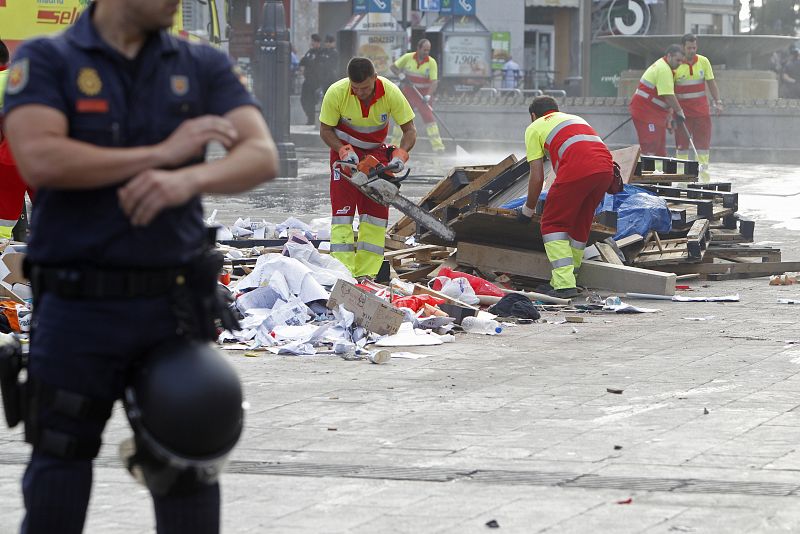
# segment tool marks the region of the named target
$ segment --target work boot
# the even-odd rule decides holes
[[[577,297],[580,293],[578,289],[574,287],[570,288],[552,289],[551,290],[543,293],[553,297],[567,299],[571,299]]]

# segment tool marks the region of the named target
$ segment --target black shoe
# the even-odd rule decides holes
[[[537,286],[534,290],[535,292],[544,294],[548,294],[553,291],[554,291],[554,288],[549,284],[551,283],[547,283]]]
[[[549,291],[544,293],[552,297],[567,299],[571,299],[577,297],[580,293],[578,289],[574,287],[570,288],[552,289]]]

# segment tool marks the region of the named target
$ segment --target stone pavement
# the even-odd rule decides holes
[[[487,532],[486,523],[495,519],[501,532],[599,533],[735,533],[800,532],[800,308],[776,303],[777,298],[800,298],[800,286],[772,287],[763,279],[716,282],[689,281],[695,295],[741,294],[739,303],[630,302],[663,310],[647,315],[588,315],[583,324],[536,324],[508,328],[498,337],[459,334],[455,343],[402,350],[430,355],[419,360],[394,360],[382,366],[325,355],[313,357],[265,356],[253,358],[227,353],[242,377],[248,402],[245,433],[223,479],[224,533],[439,533]],[[130,433],[118,408],[105,434],[105,444],[96,463],[95,484],[86,530],[89,534],[153,532],[153,513],[147,492],[128,477],[116,459],[116,445]],[[18,481],[28,453],[19,431],[0,433],[0,532],[15,532],[23,513]],[[797,232],[759,220],[756,240],[778,242],[787,260],[800,260]]]

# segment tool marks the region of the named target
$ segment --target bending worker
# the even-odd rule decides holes
[[[687,34],[682,37],[683,52],[685,59],[674,72],[675,94],[686,117],[685,125],[692,136],[700,166],[700,179],[704,182],[710,181],[709,163],[712,128],[708,98],[706,92],[706,83],[713,99],[712,104],[717,113],[722,111],[722,103],[709,59],[697,53],[697,37],[692,34]],[[675,130],[677,150],[676,158],[694,159],[694,154],[689,152],[690,146],[688,137],[684,128],[678,126]]]
[[[413,121],[414,113],[400,89],[392,82],[377,75],[373,63],[367,58],[357,57],[350,60],[347,69],[348,77],[333,83],[324,96],[320,114],[320,137],[330,148],[331,179],[330,186],[332,216],[331,233],[331,254],[345,265],[355,277],[375,277],[382,264],[389,208],[371,200],[333,169],[334,161],[341,160],[355,165],[367,155],[372,155],[381,163],[399,164],[399,170],[405,169],[409,154],[416,141],[416,132]],[[388,133],[390,118],[401,126],[402,136],[399,147],[387,146],[384,142]],[[356,244],[352,225],[357,211],[359,215],[358,241]]]
[[[641,149],[642,155],[666,156],[666,136],[668,116],[670,110],[674,111],[676,121],[685,121],[685,116],[675,95],[673,73],[683,59],[683,53],[680,45],[672,44],[666,50],[664,56],[652,64],[643,74],[632,98],[629,106]]]
[[[202,193],[233,194],[245,191],[277,176],[278,152],[256,102],[240,82],[229,57],[209,46],[193,44],[168,34],[178,7],[169,0],[94,0],[71,27],[56,36],[27,41],[16,51],[6,92],[6,124],[11,149],[24,179],[38,191],[25,267],[33,288],[35,314],[27,367],[25,437],[34,447],[21,485],[26,511],[21,533],[82,533],[91,492],[94,460],[101,446],[103,431],[117,399],[154,399],[127,413],[135,431],[136,453],[126,466],[142,475],[153,499],[157,533],[217,534],[220,527],[220,486],[216,478],[240,430],[241,400],[236,408],[238,382],[219,382],[225,376],[206,354],[224,303],[214,304],[221,262],[209,248],[201,200]],[[226,158],[205,162],[205,146],[215,140],[229,149]],[[217,399],[216,408],[180,404],[182,399],[199,399]],[[173,371],[171,380],[144,384],[149,375],[163,378]],[[200,423],[203,438],[189,437],[197,428],[188,422]],[[141,389],[129,381],[133,375],[144,377]],[[137,421],[156,421],[144,431]],[[224,399],[213,395],[222,390],[229,392]],[[163,369],[164,361],[180,366]]]
[[[420,114],[426,126],[426,132],[434,152],[443,152],[445,147],[441,138],[438,125],[432,110],[431,100],[438,87],[438,68],[436,60],[430,56],[431,44],[428,39],[421,39],[418,43],[416,52],[410,52],[403,55],[394,62],[390,68],[399,78],[401,82],[400,86],[403,93],[412,107]],[[392,133],[392,144],[399,144],[402,132],[396,123]]]
[[[548,192],[540,222],[545,251],[552,267],[550,284],[536,290],[559,298],[572,298],[578,294],[575,273],[580,267],[596,208],[614,180],[614,163],[609,150],[593,128],[581,117],[560,112],[554,97],[540,96],[534,99],[529,108],[532,123],[525,131],[526,156],[530,166],[527,201],[518,211],[519,222],[530,222],[544,183],[543,157],[547,154],[556,172],[556,177]]]

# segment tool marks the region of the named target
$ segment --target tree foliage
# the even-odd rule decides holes
[[[754,33],[758,34],[787,35],[794,36],[800,34],[800,0],[763,0],[762,6],[752,8],[755,24]]]

